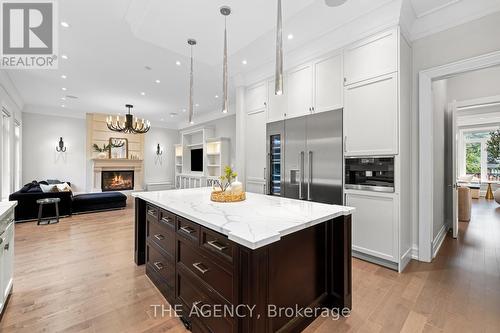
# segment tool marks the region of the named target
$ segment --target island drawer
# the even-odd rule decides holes
[[[175,214],[172,213],[168,211],[161,209],[159,215],[159,221],[163,223],[170,227],[173,231],[175,228],[175,218],[176,218]]]
[[[213,254],[217,257],[229,262],[232,263],[235,256],[235,252],[236,248],[226,237],[217,233],[207,229],[208,228],[201,227],[201,240],[200,244],[202,248],[206,249],[208,252]]]
[[[216,300],[218,296],[214,296],[212,291],[204,287],[203,282],[200,281],[189,272],[181,268],[177,273],[177,299],[186,308],[182,310],[184,314],[191,315],[189,319],[193,322],[193,328],[196,327],[196,332],[230,333],[235,331],[234,319],[230,317],[214,316],[214,309],[222,310],[227,304]]]
[[[198,245],[199,240],[200,226],[197,224],[181,217],[177,216],[177,229],[176,227],[177,234],[193,242],[197,245]]]
[[[146,210],[147,218],[158,219],[159,213],[159,209],[156,207],[150,204],[148,204],[146,208]]]
[[[148,242],[147,247],[146,259],[147,267],[149,268],[159,275],[168,285],[169,288],[173,289],[175,286],[175,266],[174,262],[160,252],[162,251],[153,244]]]
[[[172,261],[175,257],[175,234],[173,230],[169,226],[164,223],[156,221],[147,220],[147,225],[146,234],[148,242],[153,242],[160,247],[169,255]]]
[[[178,244],[177,253],[178,261],[191,272],[203,280],[213,289],[221,295],[225,299],[231,303],[234,301],[233,289],[233,274],[224,269],[223,267],[217,264],[207,256],[198,251],[191,245],[188,242],[178,239],[177,244]]]

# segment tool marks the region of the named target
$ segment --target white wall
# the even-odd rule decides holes
[[[412,156],[412,181],[413,197],[412,201],[413,205],[412,211],[413,221],[413,241],[414,247],[418,247],[418,144],[418,73],[422,70],[493,52],[500,50],[500,39],[498,33],[500,30],[500,12],[479,19],[427,37],[414,41],[413,46],[413,83]]]
[[[489,68],[470,72],[448,79],[448,101],[454,101],[452,100],[462,101],[471,99],[475,99],[483,97],[500,96],[500,67]]]
[[[58,179],[62,181],[70,181],[74,192],[81,192],[85,191],[85,187],[86,171],[85,167],[86,149],[86,124],[85,119],[71,118],[66,117],[45,115],[23,112],[23,184],[27,183],[33,180]],[[58,143],[60,137],[62,137],[67,148],[66,153],[58,153],[55,149]]]
[[[202,123],[198,123],[191,128],[212,127],[215,129],[215,137],[224,137],[229,138],[230,142],[230,155],[231,153],[230,161],[232,166],[234,166],[236,161],[236,115],[233,114],[226,117],[215,120]],[[177,140],[180,144],[181,138],[180,133]],[[180,131],[182,131],[189,128],[185,128]]]
[[[150,183],[169,182],[173,184],[175,171],[174,146],[179,141],[179,131],[177,130],[152,127],[149,132],[145,134],[144,159],[144,180],[146,184]],[[156,153],[157,146],[158,142],[163,153],[159,157]]]

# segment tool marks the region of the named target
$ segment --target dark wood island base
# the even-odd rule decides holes
[[[175,305],[185,324],[194,332],[228,333],[233,332],[264,333],[269,332],[300,332],[327,309],[336,309],[340,312],[351,307],[351,215],[341,216],[285,236],[278,241],[253,250],[229,240],[226,236],[153,205],[136,197],[135,234],[135,261],[137,265],[146,264],[146,274],[165,297],[171,306]],[[214,309],[221,309],[222,315]]]

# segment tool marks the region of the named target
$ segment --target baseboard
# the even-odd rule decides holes
[[[414,245],[411,249],[411,258],[417,260],[419,260],[419,255],[418,246]]]
[[[443,224],[440,230],[437,235],[434,239],[432,243],[432,251],[433,255],[432,258],[435,258],[445,238],[448,228],[446,224]]]
[[[393,262],[385,259],[380,258],[354,250],[352,250],[352,256],[356,258],[376,264],[382,266],[389,268],[393,270],[398,271],[398,263]]]
[[[404,271],[405,268],[409,263],[412,259],[412,248],[408,248],[408,250],[402,255],[400,259],[399,270],[400,273]]]

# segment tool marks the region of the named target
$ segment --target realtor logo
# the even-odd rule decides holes
[[[56,5],[55,0],[32,0],[28,2],[19,0],[0,0],[1,6],[1,12],[0,16],[2,20],[1,29],[1,68],[26,69],[57,68],[57,30]]]

